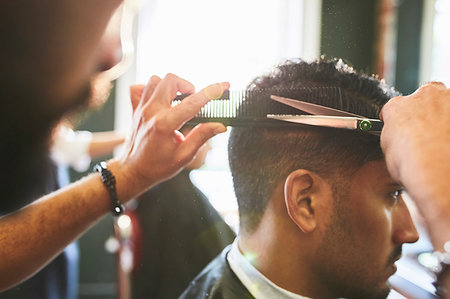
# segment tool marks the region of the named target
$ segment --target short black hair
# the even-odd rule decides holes
[[[367,133],[348,130],[300,125],[293,127],[266,127],[254,126],[233,128],[230,134],[228,148],[230,167],[232,173],[235,192],[238,201],[240,220],[240,230],[249,233],[257,228],[271,196],[277,185],[296,169],[307,169],[320,175],[329,180],[336,192],[343,188],[346,180],[351,174],[368,161],[380,159],[383,155],[380,146],[379,137]],[[289,60],[277,66],[268,74],[255,78],[246,89],[256,91],[269,89],[286,90],[292,98],[297,90],[303,87],[323,87],[338,88],[344,100],[336,101],[330,98],[328,106],[372,118],[377,118],[381,107],[392,97],[399,94],[377,77],[356,72],[341,60],[320,58],[319,60],[310,63],[300,60]],[[317,103],[317,99],[313,98],[306,99],[302,97],[305,101]],[[250,106],[258,102],[253,99]],[[322,99],[319,104],[324,105]]]

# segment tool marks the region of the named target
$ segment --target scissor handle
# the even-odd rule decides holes
[[[360,119],[362,120],[357,120],[357,128],[362,131],[371,132],[381,132],[382,129],[384,124],[383,122],[379,120],[367,119]]]

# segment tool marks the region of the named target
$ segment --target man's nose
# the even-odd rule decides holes
[[[395,210],[393,214],[393,242],[397,244],[408,243],[412,243],[416,242],[419,238],[419,236],[416,228],[411,217],[411,215],[407,206],[402,198],[398,203],[396,207],[394,207]]]

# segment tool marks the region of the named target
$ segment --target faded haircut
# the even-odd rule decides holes
[[[328,180],[336,194],[344,194],[348,180],[356,170],[366,162],[381,159],[383,155],[380,146],[379,137],[367,133],[348,130],[300,125],[293,127],[265,127],[255,126],[232,128],[228,146],[229,159],[235,192],[238,201],[240,220],[240,232],[251,233],[258,227],[269,200],[278,184],[284,181],[291,172],[297,169],[306,169],[319,175]],[[256,91],[269,89],[286,90],[290,98],[295,98],[295,90],[304,87],[339,87],[342,97],[338,99],[328,98],[328,106],[372,118],[377,118],[381,107],[392,97],[399,94],[376,77],[356,72],[341,60],[326,60],[322,58],[310,63],[300,60],[289,60],[277,66],[268,74],[256,78],[249,84],[247,89]],[[314,98],[305,99],[302,93],[302,99],[309,102],[324,105],[323,99],[319,102]],[[256,106],[257,98],[249,103]],[[245,109],[252,109],[248,105]]]

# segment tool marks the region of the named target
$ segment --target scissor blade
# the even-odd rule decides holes
[[[354,114],[344,111],[323,106],[302,101],[287,98],[274,95],[271,95],[270,98],[274,100],[302,111],[312,114],[316,115],[335,116],[341,116],[362,117],[362,116]]]
[[[346,117],[327,116],[317,115],[267,115],[268,118],[276,119],[295,123],[311,125],[318,126],[322,126],[347,129],[353,129],[351,130],[357,129],[357,124],[358,118]]]
[[[371,119],[355,117],[330,116],[316,115],[280,115],[270,114],[266,117],[273,119],[296,123],[300,124],[304,124],[318,126],[338,128],[354,130],[359,130],[368,132],[376,135],[380,134],[383,127],[383,122],[379,120],[375,119]]]

